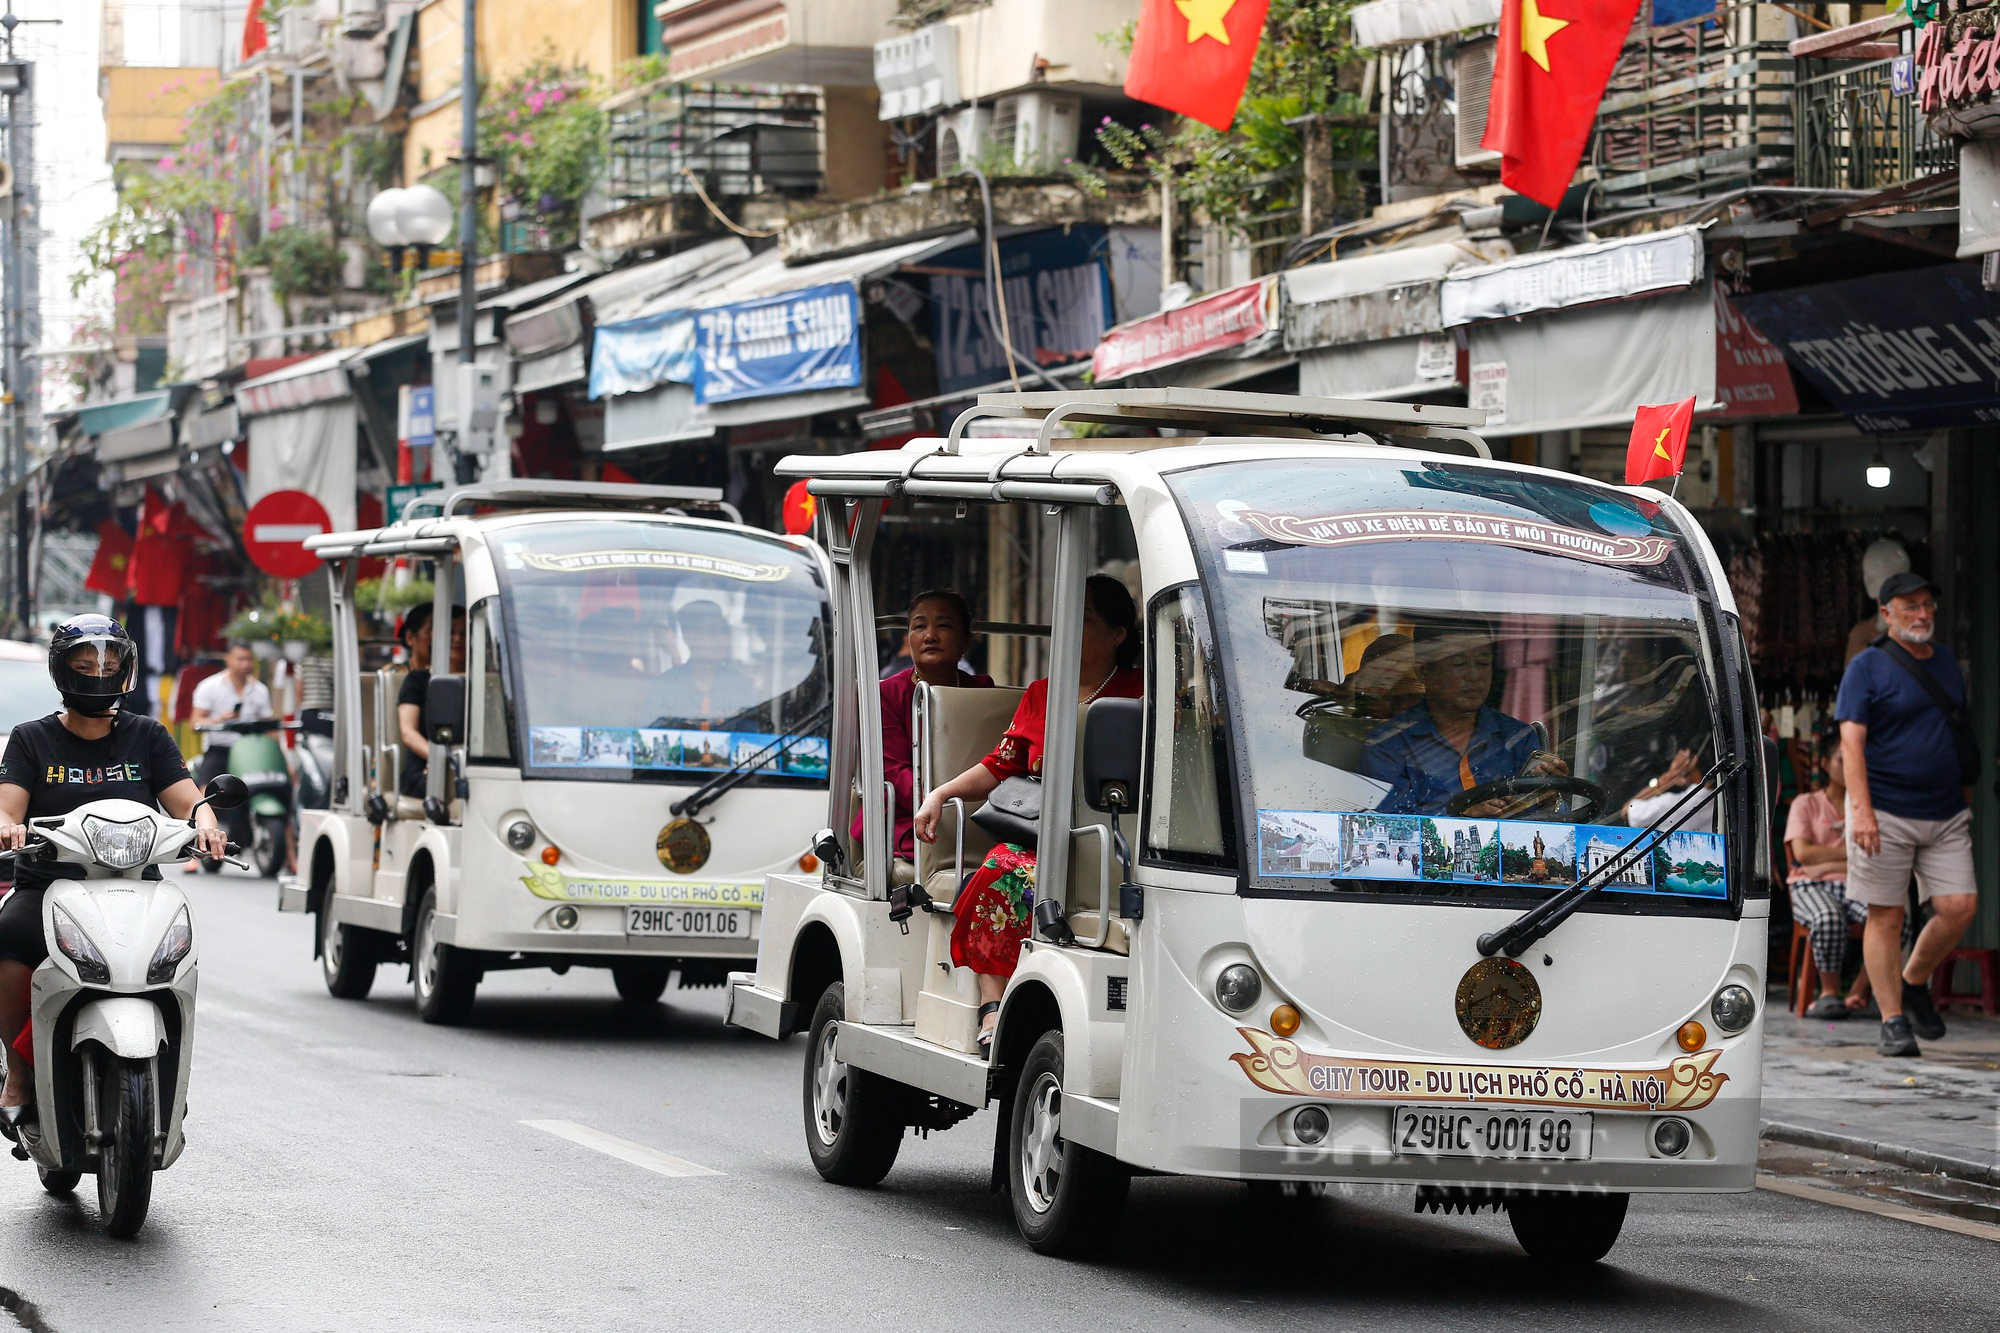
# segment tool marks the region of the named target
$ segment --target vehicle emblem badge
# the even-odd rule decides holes
[[[1489,1049],[1507,1049],[1522,1043],[1535,1030],[1543,1007],[1539,985],[1530,969],[1515,961],[1496,957],[1483,959],[1466,971],[1456,990],[1456,1014],[1462,1030],[1475,1043]]]
[[[659,860],[667,868],[680,873],[690,873],[698,870],[710,859],[711,843],[707,830],[690,818],[677,818],[662,827],[656,841],[656,849]]]

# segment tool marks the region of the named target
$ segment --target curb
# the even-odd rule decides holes
[[[1764,1120],[1760,1126],[1760,1137],[1801,1146],[1817,1148],[1870,1158],[1991,1186],[2000,1186],[2000,1165],[1808,1127]]]

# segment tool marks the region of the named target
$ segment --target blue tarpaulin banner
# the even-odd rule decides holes
[[[2000,423],[2000,295],[1983,290],[1977,264],[1949,264],[1828,284],[1734,297],[1734,304],[1759,332],[1783,351],[1790,363],[1862,431],[1896,431]]]
[[[1053,230],[1000,240],[999,251],[1008,333],[1018,354],[1045,368],[1090,359],[1111,323],[1112,301],[1102,227],[1078,226],[1065,231]],[[1008,379],[1008,368],[992,323],[979,247],[970,246],[928,259],[934,312],[933,331],[940,392],[955,392]]]
[[[1671,25],[1706,14],[1713,14],[1717,6],[1717,0],[1653,0],[1652,21],[1655,26]]]
[[[696,371],[695,320],[691,312],[676,310],[598,327],[595,332],[588,394],[593,400],[611,395],[645,391],[667,382],[693,383]]]
[[[838,282],[694,312],[697,335],[696,400],[703,404],[860,385],[862,378],[859,312],[856,290],[850,282]]]

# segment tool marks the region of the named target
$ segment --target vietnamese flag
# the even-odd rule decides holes
[[[1640,0],[1504,0],[1483,147],[1503,154],[1501,184],[1552,209],[1558,207],[1576,171],[1604,91],[1635,18]]]
[[[1130,97],[1166,108],[1225,132],[1230,128],[1245,89],[1261,35],[1269,0],[1143,0],[1123,91]]]
[[[1691,396],[1681,402],[1665,405],[1648,405],[1638,407],[1628,449],[1626,484],[1636,485],[1662,478],[1678,476],[1683,469],[1696,399]]]
[[[99,543],[84,583],[85,589],[102,593],[120,600],[125,598],[128,585],[128,567],[134,543],[132,537],[116,522],[108,518],[99,523]]]

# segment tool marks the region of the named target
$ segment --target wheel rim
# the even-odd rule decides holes
[[[333,919],[330,905],[323,908],[321,914],[321,939],[323,966],[329,976],[337,974],[341,967],[343,934]]]
[[[1029,1206],[1038,1214],[1046,1213],[1054,1206],[1061,1183],[1065,1145],[1060,1133],[1061,1093],[1059,1081],[1052,1072],[1043,1072],[1034,1084],[1027,1121],[1023,1128],[1019,1155],[1022,1188]]]
[[[815,1132],[824,1146],[831,1147],[836,1143],[845,1121],[845,1104],[848,1093],[849,1068],[835,1054],[836,1024],[827,1023],[822,1031],[815,1054],[813,1085],[813,1120]]]
[[[435,911],[426,911],[419,922],[416,970],[416,988],[419,996],[427,996],[435,992],[440,969],[439,946],[435,936],[434,925]]]

